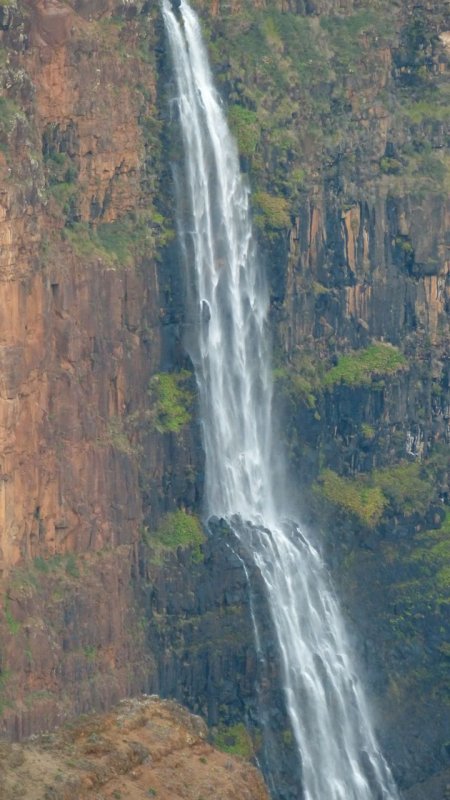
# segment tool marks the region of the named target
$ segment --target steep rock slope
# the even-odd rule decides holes
[[[155,197],[163,174],[156,99],[158,34],[154,12],[129,3],[8,2],[0,4],[0,172],[1,176],[0,251],[0,589],[2,609],[0,652],[2,726],[10,735],[19,736],[48,727],[69,714],[109,705],[128,693],[146,689],[152,678],[151,657],[145,654],[130,580],[145,517],[154,523],[164,509],[194,502],[199,484],[197,434],[166,415],[163,371],[174,363],[178,324],[170,308],[171,282],[155,255],[173,235],[167,222],[155,208]]]
[[[276,412],[290,462],[292,481],[285,499],[321,537],[355,637],[355,651],[371,692],[381,735],[402,788],[444,770],[440,779],[430,781],[436,796],[445,789],[449,726],[448,657],[450,592],[448,577],[449,266],[448,253],[448,77],[449,3],[367,2],[341,3],[202,4],[210,51],[253,192],[254,218],[270,275],[275,348]]]
[[[0,694],[3,731],[16,738],[93,707],[107,708],[124,694],[156,689],[181,698],[216,722],[257,721],[248,591],[243,570],[196,539],[186,548],[185,517],[161,517],[162,512],[200,508],[202,463],[192,375],[183,348],[182,291],[174,233],[171,163],[180,160],[180,146],[170,111],[170,69],[157,7],[143,2],[10,2],[0,4],[2,95],[0,99],[0,329],[0,527],[3,610],[0,639]],[[275,351],[276,407],[293,477],[287,500],[321,536],[355,637],[355,646],[377,710],[380,734],[402,786],[414,797],[442,797],[448,778],[449,517],[448,512],[448,76],[449,2],[300,0],[295,3],[199,3],[211,57],[253,191],[254,219],[270,278]],[[270,714],[280,700],[275,654],[262,684]],[[289,733],[282,712],[273,723],[289,764]]]
[[[81,800],[101,796],[107,798],[135,800],[144,796],[170,800],[175,797],[190,800],[213,795],[220,800],[229,800],[237,796],[245,800],[267,800],[268,794],[260,774],[244,759],[213,748],[208,742],[208,731],[203,721],[171,702],[162,702],[155,698],[141,698],[123,704],[108,715],[88,716],[69,727],[21,745],[0,745],[0,772],[4,800],[25,797],[29,800],[48,798],[55,800]]]

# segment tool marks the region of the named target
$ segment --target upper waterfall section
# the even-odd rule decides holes
[[[226,516],[237,512],[249,520],[273,519],[273,501],[270,469],[271,447],[271,410],[272,392],[269,354],[265,334],[268,299],[263,272],[258,261],[251,225],[248,190],[240,173],[237,149],[229,130],[220,100],[214,87],[197,17],[183,0],[180,5],[181,21],[177,19],[168,0],[164,0],[163,13],[170,41],[177,86],[177,101],[185,153],[185,188],[187,211],[178,222],[187,262],[188,280],[196,286],[193,316],[199,334],[192,353],[199,385],[206,459],[206,512]]]

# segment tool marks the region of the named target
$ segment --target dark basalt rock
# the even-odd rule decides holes
[[[206,718],[209,725],[230,724],[243,720],[259,744],[257,757],[275,797],[281,800],[302,800],[301,777],[297,752],[290,729],[280,677],[280,665],[274,631],[261,580],[247,550],[224,520],[213,518],[208,521],[208,538],[204,546],[204,561],[194,564],[187,550],[171,554],[157,567],[143,549],[141,553],[140,574],[149,648],[156,656],[157,668],[152,690],[164,697],[173,697]],[[262,652],[256,650],[252,614],[260,632]]]

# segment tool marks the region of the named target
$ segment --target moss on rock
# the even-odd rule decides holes
[[[254,749],[251,737],[243,723],[236,723],[238,724],[227,726],[220,726],[214,738],[214,744],[218,749],[231,755],[238,755],[244,758],[249,759],[253,755]]]
[[[390,344],[378,343],[371,345],[367,348],[340,357],[337,364],[325,374],[323,381],[325,388],[341,383],[350,386],[370,385],[373,379],[387,375],[391,375],[404,369],[407,364],[406,359],[398,349]]]
[[[330,469],[326,469],[320,475],[319,484],[323,496],[333,505],[354,516],[363,524],[369,527],[374,527],[380,520],[388,501],[379,487],[375,486],[370,486],[363,480],[354,480],[341,477]]]
[[[277,197],[266,192],[256,192],[253,196],[253,201],[258,212],[255,216],[255,221],[258,227],[263,228],[268,228],[274,231],[288,228],[290,224],[289,203],[284,197]]]
[[[178,434],[189,422],[191,418],[191,410],[193,399],[193,393],[185,386],[192,377],[190,372],[184,370],[177,373],[158,373],[150,380],[149,390],[153,403],[153,426],[160,433],[173,433]]]
[[[202,554],[201,547],[205,540],[205,535],[198,517],[180,509],[176,511],[168,513],[164,516],[153,537],[149,541],[169,550],[175,550],[179,547],[192,549],[192,557],[195,562],[202,561]]]

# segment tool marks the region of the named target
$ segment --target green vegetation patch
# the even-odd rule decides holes
[[[377,12],[370,9],[362,9],[347,16],[321,16],[320,25],[328,34],[328,43],[334,54],[334,65],[339,74],[353,69],[361,57],[362,52],[365,46],[365,37],[370,36],[385,40],[393,35],[393,30],[389,23],[389,19],[386,13]]]
[[[420,463],[414,462],[412,463],[403,463],[381,470],[374,471],[371,475],[371,479],[375,486],[380,489],[388,500],[392,511],[407,517],[415,513],[423,515],[427,510],[435,495],[435,486]]]
[[[14,635],[18,634],[21,628],[21,624],[14,616],[11,610],[10,605],[10,601],[9,597],[5,594],[4,605],[4,612],[7,625],[10,633]]]
[[[307,375],[301,374],[283,367],[274,370],[274,378],[276,387],[284,398],[296,403],[298,401],[310,409],[316,408],[316,398],[314,385]]]
[[[374,439],[376,434],[375,429],[370,425],[364,422],[361,426],[361,432],[364,438],[368,441],[370,441]]]
[[[107,426],[106,441],[118,451],[126,455],[131,456],[136,455],[136,448],[130,440],[126,427],[124,418],[120,416],[114,416],[108,419]]]
[[[128,266],[132,263],[135,253],[136,247],[141,245],[142,233],[145,237],[145,232],[137,220],[133,220],[130,216],[108,223],[104,223],[97,226],[96,233],[99,243],[111,259],[121,265]]]
[[[420,579],[413,580],[410,585],[405,585],[404,590],[408,589],[407,596],[411,595],[412,591],[417,592],[417,597],[430,601],[435,600],[439,603],[450,604],[450,507],[446,506],[446,512],[441,527],[435,530],[429,530],[416,535],[416,546],[409,555],[408,560],[409,564],[420,570]]]
[[[173,231],[168,229],[162,216],[152,208],[147,211],[131,213],[114,221],[106,223],[101,223],[95,226],[84,222],[77,222],[66,226],[62,231],[62,235],[70,244],[78,256],[85,259],[98,259],[114,268],[131,266],[138,259],[154,255],[157,248],[165,245],[173,236]],[[54,187],[54,193],[62,192],[62,201],[66,200],[65,195],[72,197],[73,187],[67,184],[61,184]]]
[[[175,550],[179,547],[192,549],[192,557],[195,562],[200,562],[203,558],[201,547],[206,538],[201,525],[199,518],[180,509],[175,512],[167,513],[163,518],[154,535],[149,541],[150,543],[154,542],[170,550]]]
[[[433,693],[440,693],[447,704],[450,698],[450,691],[448,667],[450,655],[450,649],[448,641],[448,614],[450,606],[450,507],[446,506],[445,515],[440,528],[426,531],[416,534],[412,541],[404,542],[396,549],[391,548],[388,556],[394,576],[389,588],[392,608],[389,620],[394,634],[402,644],[406,641],[420,648],[427,677],[433,687]]]
[[[318,489],[324,497],[336,507],[356,517],[360,522],[369,527],[375,527],[388,510],[393,515],[408,518],[415,514],[424,516],[437,496],[434,461],[431,459],[424,464],[413,462],[402,462],[397,465],[352,478],[343,478],[328,468],[320,474]]]
[[[256,112],[238,105],[234,105],[229,109],[228,118],[231,130],[236,139],[240,155],[250,158],[253,156],[259,143],[261,134],[260,126]]]
[[[293,70],[302,82],[314,85],[328,77],[328,67],[318,45],[317,34],[309,18],[298,14],[281,12],[272,8],[262,13],[259,18],[259,26],[264,35],[266,43],[265,54],[266,59],[277,54],[279,58],[277,67],[283,72],[283,66],[289,76]]]
[[[397,348],[389,344],[379,343],[340,357],[336,366],[326,373],[323,380],[324,386],[329,387],[339,383],[352,386],[370,385],[373,378],[394,374],[406,367],[407,362],[405,358]]]
[[[246,759],[250,759],[253,755],[254,749],[251,737],[243,723],[238,723],[230,726],[220,726],[214,738],[214,744],[218,749],[230,754],[240,756]]]
[[[429,193],[441,196],[446,196],[450,190],[450,158],[445,149],[440,150],[432,148],[428,142],[422,142],[419,149],[415,149],[412,145],[404,145],[402,153],[402,162],[395,159],[381,159],[380,168],[393,191],[401,193],[413,193],[418,197],[426,197]],[[385,167],[395,161],[398,168],[394,169]]]
[[[136,240],[136,233],[128,219],[100,225],[95,228],[83,222],[77,223],[64,229],[64,235],[68,240],[77,254],[83,258],[97,258],[113,266],[129,266],[133,260],[133,246]]]
[[[444,97],[444,103],[440,104],[437,99],[423,99],[403,105],[402,110],[406,117],[414,124],[421,124],[425,122],[447,122],[450,118],[450,108],[448,105],[448,98]],[[440,101],[440,94],[438,98]]]
[[[379,522],[388,503],[380,487],[368,485],[364,479],[348,479],[340,476],[328,468],[322,472],[319,480],[322,493],[328,501],[337,507],[354,516],[362,523],[369,527],[374,527]]]
[[[149,390],[153,403],[153,426],[160,433],[178,433],[191,421],[191,412],[194,394],[185,385],[192,380],[192,374],[185,370],[177,373],[161,373],[154,375],[149,384]]]
[[[268,192],[274,184],[288,197],[298,197],[307,169],[301,140],[309,137],[315,111],[330,115],[330,105],[327,95],[326,83],[329,77],[329,70],[323,47],[324,33],[307,16],[270,9],[259,10],[244,8],[237,15],[224,13],[219,35],[215,29],[209,33],[211,57],[230,101],[230,124],[237,139],[241,154],[251,159],[251,177],[254,189]],[[292,120],[298,116],[302,116],[302,124],[298,127]],[[259,219],[260,227],[265,224]]]
[[[0,97],[0,148],[6,150],[9,138],[12,135],[19,120],[25,121],[25,116],[23,112],[15,102],[8,98]]]
[[[279,230],[289,228],[291,220],[289,210],[289,202],[283,197],[275,196],[263,191],[257,192],[253,195],[253,201],[257,211],[255,215],[255,222],[258,227],[263,228],[267,227],[273,230]]]
[[[6,708],[11,708],[13,704],[11,700],[7,697],[8,691],[8,684],[12,676],[12,672],[8,669],[0,668],[0,717],[2,716]]]
[[[76,578],[80,576],[79,566],[77,561],[77,557],[75,553],[71,553],[67,555],[57,554],[48,558],[45,558],[41,556],[36,557],[33,562],[33,566],[34,570],[42,574],[59,573],[65,572],[68,576]],[[31,579],[31,581],[36,587],[36,582]]]

